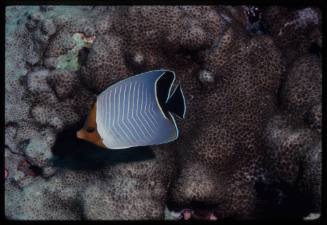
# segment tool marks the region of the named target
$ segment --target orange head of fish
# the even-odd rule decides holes
[[[85,140],[103,148],[107,148],[103,143],[102,139],[98,132],[97,128],[96,119],[96,102],[92,107],[88,115],[83,127],[79,130],[76,133],[77,138]]]

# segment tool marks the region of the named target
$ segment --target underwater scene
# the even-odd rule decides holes
[[[322,75],[321,50],[322,44],[321,11],[318,7],[254,6],[243,5],[175,6],[110,6],[12,5],[5,8],[5,143],[4,188],[5,200],[4,214],[7,220],[252,220],[278,219],[315,220],[321,217],[321,181]]]

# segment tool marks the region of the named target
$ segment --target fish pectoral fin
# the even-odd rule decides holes
[[[175,90],[168,100],[165,106],[166,110],[171,112],[178,116],[180,118],[184,119],[185,117],[186,109],[186,105],[185,98],[180,85],[179,84]]]

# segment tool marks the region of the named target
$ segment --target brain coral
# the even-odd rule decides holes
[[[225,219],[260,218],[258,203],[267,201],[267,197],[259,194],[258,185],[267,185],[272,189],[276,189],[276,183],[285,183],[299,193],[304,193],[313,200],[307,209],[294,213],[293,217],[299,218],[320,210],[320,160],[321,148],[319,140],[321,114],[320,95],[321,71],[318,56],[304,50],[296,55],[292,44],[281,45],[273,20],[285,8],[263,10],[270,33],[254,32],[248,16],[250,9],[244,6],[120,6],[111,7],[97,6],[70,7],[65,6],[17,7],[7,7],[6,46],[6,170],[8,174],[5,184],[6,196],[6,217],[14,219],[103,219],[164,219],[167,211],[180,217],[184,209],[192,209],[192,218],[208,219],[212,218]],[[176,142],[165,145],[117,151],[104,151],[75,138],[75,133],[81,126],[97,94],[116,81],[138,73],[159,68],[174,70],[182,86],[187,102],[187,114],[185,120],[177,120],[181,135]],[[288,33],[305,32],[308,22],[318,24],[320,19],[310,18],[297,28],[300,21],[294,22],[296,28]],[[285,52],[283,47],[293,50],[292,63],[284,63]],[[281,193],[288,195],[287,189],[280,188]],[[307,8],[305,12],[317,12],[312,8]],[[282,35],[283,40],[288,40],[289,35]],[[276,214],[273,208],[270,213]]]

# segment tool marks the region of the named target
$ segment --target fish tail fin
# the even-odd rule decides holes
[[[185,98],[180,85],[179,84],[167,101],[165,105],[166,110],[171,112],[183,119],[185,118],[186,108]]]

